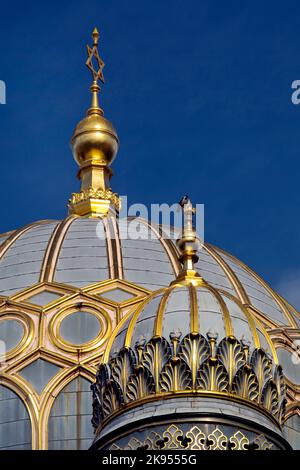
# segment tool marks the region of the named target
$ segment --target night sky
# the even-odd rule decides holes
[[[244,261],[292,303],[300,308],[299,178],[300,160],[300,106],[291,104],[292,82],[300,78],[300,1],[244,2],[200,0],[170,1],[77,1],[2,2],[0,40],[0,80],[6,81],[7,105],[0,105],[1,176],[2,208],[0,232],[5,232],[35,220],[64,218],[67,213],[66,203],[71,193],[80,189],[76,177],[77,167],[72,157],[69,142],[74,128],[89,106],[90,75],[84,64],[86,57],[85,45],[91,42],[90,34],[95,25],[100,29],[100,52],[106,64],[104,71],[106,83],[101,92],[101,102],[106,116],[114,123],[121,141],[120,151],[113,165],[115,175],[112,181],[113,190],[128,197],[129,203],[175,203],[187,192],[194,203],[205,203],[205,239]]]

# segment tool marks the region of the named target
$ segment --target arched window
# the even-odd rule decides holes
[[[93,430],[91,422],[92,412],[92,396],[90,388],[90,382],[84,378],[79,376],[67,385],[60,393],[57,397],[54,403],[50,414],[48,426],[48,448],[61,450],[88,449],[92,442],[93,438]]]
[[[0,449],[2,450],[6,449],[19,450],[30,450],[32,447],[31,443],[32,441],[31,425],[29,415],[25,406],[19,396],[8,388],[0,384]]]

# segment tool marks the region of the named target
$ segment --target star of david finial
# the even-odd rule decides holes
[[[103,61],[99,55],[98,49],[99,33],[97,29],[98,28],[94,28],[92,35],[93,41],[93,46],[91,47],[87,44],[87,50],[88,58],[86,62],[86,66],[88,67],[92,74],[94,82],[98,82],[99,79],[104,84],[104,80],[103,69],[105,65]]]

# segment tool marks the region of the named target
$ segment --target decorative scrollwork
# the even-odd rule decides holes
[[[228,439],[224,433],[218,428],[220,427],[216,427],[216,428],[213,432],[208,435],[209,449],[210,450],[225,450],[227,449]]]
[[[273,443],[268,440],[264,434],[257,435],[251,443],[245,433],[240,430],[233,429],[234,434],[230,435],[229,429],[224,428],[227,435],[224,434],[222,425],[213,425],[207,430],[207,425],[194,425],[185,432],[178,425],[171,423],[165,430],[161,429],[162,434],[152,430],[149,434],[145,436],[143,442],[138,438],[133,435],[123,449],[145,449],[149,450],[162,449],[213,450],[273,450],[276,448]],[[110,450],[122,450],[116,443],[110,446]]]
[[[161,448],[166,449],[173,449],[182,448],[185,446],[182,444],[183,438],[183,431],[178,428],[178,426],[171,424],[163,434],[164,446]]]
[[[231,448],[231,450],[247,450],[247,448],[249,445],[249,440],[241,431],[237,431],[234,435],[230,437],[230,440],[229,440],[232,445],[230,446]]]
[[[206,436],[198,426],[194,426],[186,433],[186,437],[188,441],[188,449],[191,450],[207,450],[206,440]]]

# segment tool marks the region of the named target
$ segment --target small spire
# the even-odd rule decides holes
[[[99,33],[97,28],[95,27],[92,33],[92,37],[94,41],[94,45],[97,45],[98,43],[99,37]]]
[[[99,33],[96,27],[92,32],[93,43],[91,47],[87,45],[87,52],[88,56],[86,64],[92,75],[92,84],[90,88],[92,95],[92,103],[85,118],[78,123],[73,133],[71,141],[71,145],[74,158],[79,167],[78,177],[81,181],[81,187],[80,192],[72,193],[68,206],[70,214],[87,217],[105,217],[111,214],[116,214],[120,208],[120,200],[117,194],[112,192],[110,185],[110,179],[113,173],[110,167],[116,156],[119,146],[119,141],[117,133],[111,122],[106,119],[98,101],[98,94],[100,90],[99,81],[104,83],[103,69],[104,63],[100,57],[98,51]]]
[[[103,69],[105,65],[99,54],[98,47],[99,37],[99,33],[96,26],[92,32],[93,44],[91,48],[88,44],[87,47],[87,53],[88,57],[86,63],[86,65],[91,72],[93,80],[90,90],[92,94],[92,102],[90,107],[87,113],[88,115],[93,114],[99,114],[103,115],[103,111],[99,105],[98,94],[100,90],[100,87],[98,83],[99,79],[103,83],[105,82],[103,73]]]
[[[183,212],[183,227],[181,239],[178,239],[176,243],[180,253],[180,257],[179,259],[182,265],[182,268],[175,282],[184,281],[195,285],[204,284],[206,283],[196,270],[194,265],[198,260],[199,241],[195,230],[193,220],[196,213],[196,208],[194,208],[188,196],[186,194],[179,202]]]

